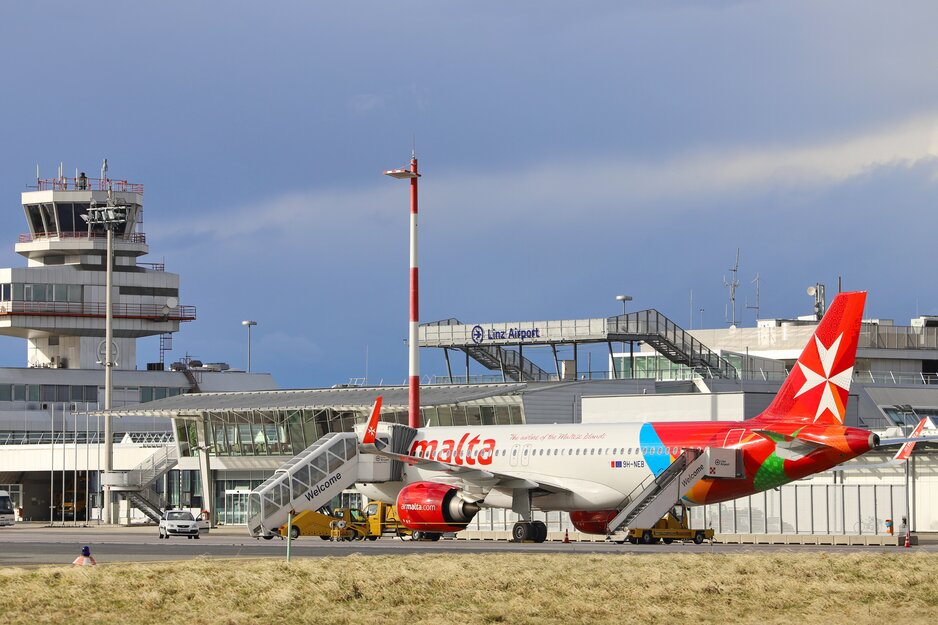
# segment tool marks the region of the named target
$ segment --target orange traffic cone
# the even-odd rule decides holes
[[[567,528],[565,531],[565,535],[563,541],[563,543],[567,544],[570,543],[569,535],[569,531]]]
[[[96,561],[91,555],[89,546],[84,546],[81,551],[81,555],[76,558],[73,562],[73,566],[96,566]]]
[[[905,537],[905,540],[904,547],[908,548],[911,546],[910,541],[910,534],[907,530]]]

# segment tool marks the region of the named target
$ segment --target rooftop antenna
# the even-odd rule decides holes
[[[758,321],[760,314],[760,276],[758,272],[755,277],[751,282],[751,284],[755,284],[755,305],[751,307],[748,303],[748,297],[746,303],[746,309],[755,310],[756,320]]]
[[[739,259],[740,251],[737,247],[735,266],[729,270],[733,276],[731,281],[727,282],[724,275],[724,287],[729,288],[730,302],[732,309],[732,321],[727,320],[725,321],[730,322],[730,327],[734,329],[737,325],[736,308],[736,301],[735,297],[736,289],[739,285],[738,278]],[[725,317],[728,316],[725,312]]]
[[[101,172],[101,178],[103,182],[107,177],[108,167],[108,162],[107,158],[105,158],[102,165]]]

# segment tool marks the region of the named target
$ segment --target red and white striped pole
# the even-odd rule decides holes
[[[413,155],[409,170],[391,170],[383,173],[395,178],[410,180],[410,305],[408,342],[409,352],[409,374],[408,395],[409,399],[408,422],[410,427],[416,428],[421,427],[419,389],[419,347],[418,340],[419,310],[417,224],[418,210],[418,180],[420,176],[418,172],[416,155]]]

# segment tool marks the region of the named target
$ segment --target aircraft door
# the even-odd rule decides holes
[[[737,445],[741,442],[742,437],[746,430],[742,428],[736,428],[729,430],[725,438],[724,444],[723,446],[728,448]]]

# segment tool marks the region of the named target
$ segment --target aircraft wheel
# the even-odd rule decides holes
[[[300,537],[301,533],[299,527],[295,526],[291,526],[290,531],[291,538],[295,540],[296,539]]]
[[[533,521],[531,525],[534,543],[543,543],[547,539],[548,531],[546,524],[541,521]]]
[[[512,533],[512,542],[523,542],[531,537],[530,523],[518,522],[513,526]]]
[[[704,540],[704,533],[701,531],[699,531],[695,533],[694,538],[693,540],[695,544],[702,544]]]
[[[653,544],[654,540],[651,530],[645,530],[641,536],[641,540],[642,544]]]

